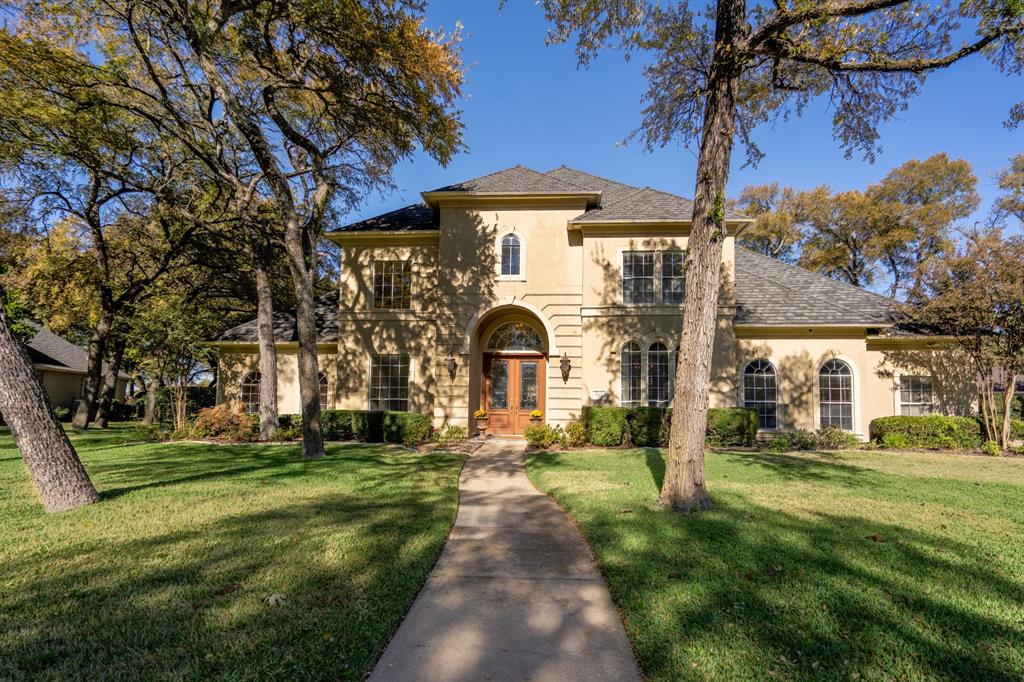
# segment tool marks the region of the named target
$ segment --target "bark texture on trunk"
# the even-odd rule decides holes
[[[87,428],[90,422],[96,417],[97,401],[102,378],[102,368],[107,338],[112,322],[111,317],[107,314],[103,314],[89,340],[87,350],[87,373],[84,390],[72,422],[75,428]]]
[[[680,348],[681,356],[676,372],[673,416],[670,434],[668,459],[660,495],[661,504],[686,512],[711,508],[711,502],[706,486],[704,455],[711,370],[717,317],[723,246],[726,235],[724,216],[726,189],[735,129],[735,96],[740,67],[736,60],[734,44],[746,35],[745,0],[718,0],[716,21],[716,42],[712,64],[699,153],[692,225],[686,257],[685,303]]]
[[[124,354],[125,344],[124,340],[118,340],[114,345],[110,358],[103,374],[103,382],[98,403],[96,418],[96,424],[100,429],[109,427],[110,410],[115,396],[117,381]]]
[[[152,425],[156,420],[159,396],[159,391],[163,386],[163,381],[161,377],[154,377],[147,388],[145,411],[143,416],[142,423],[146,425]]]
[[[295,220],[286,231],[285,246],[294,285],[297,307],[298,362],[303,441],[303,454],[306,459],[316,459],[324,456],[325,452],[322,433],[319,400],[319,381],[313,277],[315,266],[310,241]]]
[[[1016,374],[1009,374],[1004,390],[1003,403],[1003,420],[1001,426],[1001,433],[1000,444],[1004,450],[1009,448],[1012,437],[1012,431],[1011,427],[1013,400],[1015,396],[1015,392]]]
[[[272,292],[269,273],[262,255],[257,255],[254,259],[254,267],[258,300],[257,305],[257,330],[259,350],[260,384],[260,432],[259,439],[265,441],[275,438],[279,423],[278,408],[277,359],[273,328],[273,309]]]
[[[0,304],[0,409],[11,428],[16,442],[44,508],[49,512],[57,512],[89,504],[98,501],[99,496],[67,436],[54,414],[46,394],[37,377],[27,354],[8,327]]]

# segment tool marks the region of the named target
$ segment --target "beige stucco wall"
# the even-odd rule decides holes
[[[54,370],[37,367],[36,371],[49,398],[51,403],[55,407],[71,407],[74,400],[79,399],[82,393],[84,374],[73,372]],[[125,400],[127,379],[118,379],[115,389],[115,400]]]
[[[239,399],[242,379],[250,372],[259,371],[259,357],[256,345],[239,345],[233,348],[225,347],[219,349],[219,358],[217,382],[217,402],[228,402]],[[277,349],[278,410],[280,414],[297,414],[301,411],[299,394],[297,348],[294,344],[281,344]],[[328,378],[328,409],[338,408],[337,357],[334,346],[323,344],[318,347],[319,370]]]
[[[972,411],[973,382],[966,372],[966,363],[959,361],[955,351],[947,348],[922,346],[919,342],[870,341],[863,329],[834,329],[825,328],[758,330],[741,328],[738,333],[735,374],[739,378],[747,363],[755,359],[767,359],[774,365],[777,374],[779,430],[819,428],[818,371],[825,362],[833,358],[843,360],[850,366],[853,376],[853,414],[854,432],[861,437],[867,437],[871,419],[900,414],[899,376],[904,374],[932,376],[936,411],[945,414],[968,414]],[[737,383],[734,404],[742,404],[742,397]]]

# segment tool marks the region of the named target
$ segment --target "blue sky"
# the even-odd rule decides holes
[[[646,185],[692,197],[696,162],[695,152],[675,145],[647,154],[638,143],[619,144],[639,124],[645,82],[638,59],[627,63],[619,52],[606,51],[586,70],[577,68],[571,45],[545,46],[546,24],[541,9],[529,0],[509,0],[500,12],[497,0],[435,0],[427,6],[427,24],[451,29],[457,20],[464,25],[464,60],[469,68],[462,106],[468,151],[454,158],[446,169],[421,153],[398,165],[395,174],[397,192],[371,196],[351,218],[367,217],[420,200],[418,192],[519,164],[543,171],[565,164],[635,185]],[[881,128],[883,152],[872,165],[858,158],[847,160],[831,136],[831,113],[821,100],[802,117],[759,130],[755,137],[767,157],[755,168],[742,168],[745,154],[737,147],[728,193],[734,197],[746,185],[775,181],[802,189],[826,183],[836,190],[859,189],[880,179],[893,167],[913,158],[921,159],[942,151],[973,164],[984,204],[973,219],[983,219],[997,190],[992,175],[1007,164],[1010,155],[1024,152],[1024,130],[1008,130],[1002,126],[1011,105],[1021,97],[1021,81],[999,75],[985,59],[974,58],[931,76],[908,110]]]

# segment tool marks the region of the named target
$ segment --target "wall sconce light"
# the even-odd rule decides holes
[[[450,378],[453,382],[456,376],[458,367],[456,359],[450,351],[445,360],[445,364]]]
[[[568,354],[564,354],[560,361],[560,367],[563,383],[567,383],[570,375],[571,369],[571,362],[567,355]]]

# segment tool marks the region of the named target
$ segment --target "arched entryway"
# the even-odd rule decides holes
[[[547,360],[550,350],[546,325],[531,311],[519,308],[505,307],[491,311],[479,319],[472,339],[475,373],[472,393],[476,405],[486,411],[488,432],[495,435],[521,435],[531,421],[531,413],[536,410],[546,414],[547,372]]]

